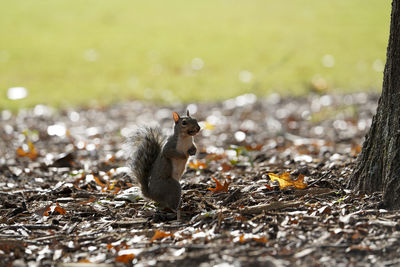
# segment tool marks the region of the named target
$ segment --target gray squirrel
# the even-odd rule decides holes
[[[189,116],[189,111],[187,111],[187,116],[180,117],[177,112],[173,112],[174,126],[174,131],[172,135],[167,138],[161,134],[161,128],[142,127],[133,134],[130,139],[130,143],[133,147],[132,153],[130,154],[129,165],[133,173],[141,188],[142,193],[144,196],[157,202],[163,207],[167,207],[176,212],[179,220],[180,213],[181,187],[179,181],[185,170],[187,161],[190,155],[195,155],[197,149],[194,143],[193,138],[200,130],[197,120]]]

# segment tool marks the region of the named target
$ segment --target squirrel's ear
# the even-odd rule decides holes
[[[190,117],[189,110],[187,110],[187,116]]]
[[[181,117],[177,114],[179,113],[173,112],[173,118],[176,124],[180,118]]]

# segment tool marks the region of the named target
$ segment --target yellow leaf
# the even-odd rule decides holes
[[[205,121],[204,124],[204,129],[207,130],[214,130],[215,126],[215,125],[208,123],[210,122]]]
[[[269,178],[270,176],[271,181],[278,181],[280,186],[280,189],[283,189],[290,186],[294,186],[297,189],[303,189],[307,187],[307,184],[304,183],[304,175],[300,174],[298,178],[299,179],[293,180],[290,178],[290,174],[291,173],[287,172],[280,175],[279,175],[272,173],[268,173]]]

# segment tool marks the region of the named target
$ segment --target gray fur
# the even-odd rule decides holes
[[[129,142],[132,147],[129,160],[129,166],[141,187],[142,193],[145,197],[151,198],[149,191],[149,180],[152,168],[153,165],[161,151],[163,145],[165,141],[165,137],[161,134],[161,128],[144,127],[140,128],[130,137]]]

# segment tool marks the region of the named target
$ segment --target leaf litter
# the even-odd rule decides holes
[[[183,191],[181,221],[175,221],[176,214],[158,208],[156,203],[141,198],[126,163],[125,140],[138,124],[159,122],[166,133],[170,133],[172,111],[184,112],[187,106],[181,105],[161,107],[140,102],[121,103],[107,108],[56,110],[40,105],[30,110],[22,110],[16,115],[10,116],[10,112],[4,110],[0,115],[0,265],[29,266],[65,266],[69,263],[114,265],[135,264],[164,266],[213,265],[252,266],[332,266],[339,265],[362,266],[395,266],[400,264],[400,213],[385,210],[380,201],[380,193],[365,195],[347,190],[346,185],[375,110],[378,96],[361,93],[348,95],[311,95],[305,98],[282,98],[275,94],[261,100],[249,94],[214,104],[197,104],[197,116],[203,128],[196,140],[199,153],[189,162],[187,171],[181,181]]]

